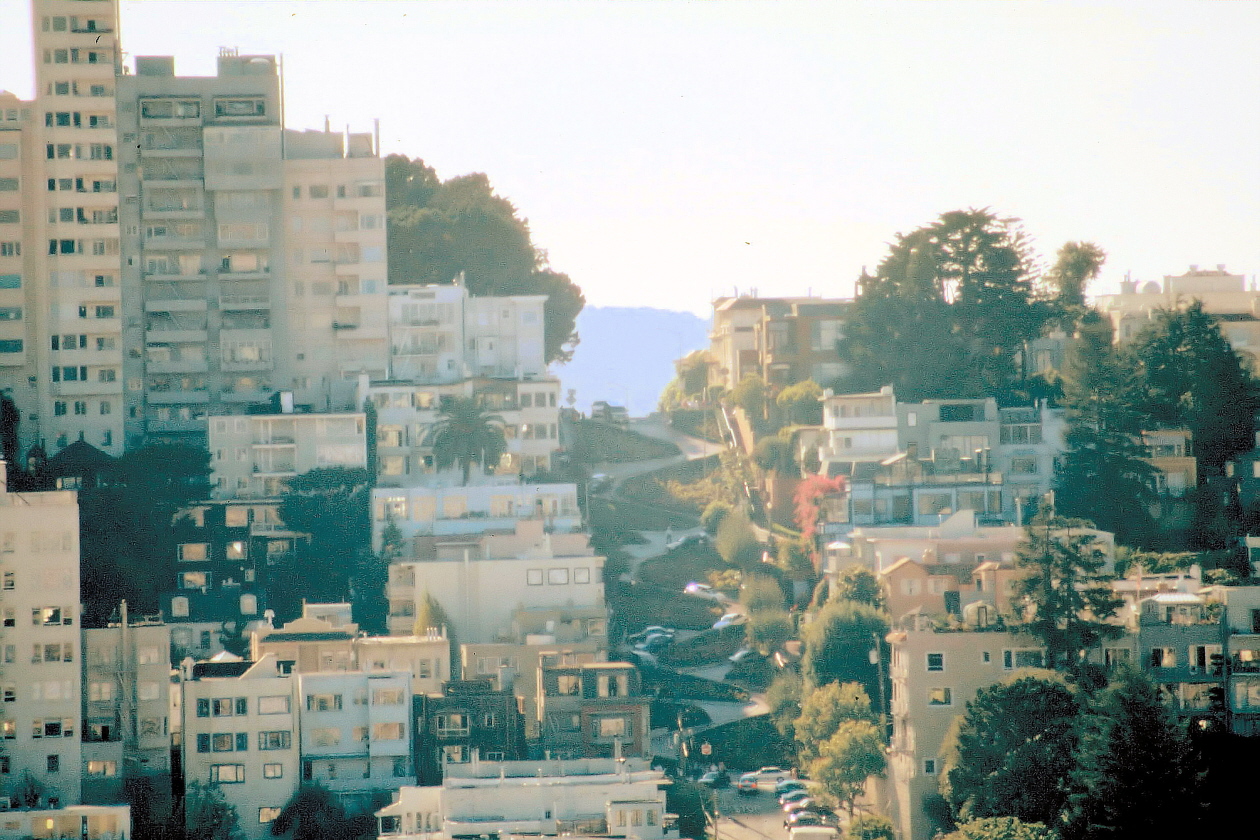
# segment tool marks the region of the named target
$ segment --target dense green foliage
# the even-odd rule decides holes
[[[1187,735],[1160,697],[1156,685],[1136,670],[1127,670],[1100,696],[1087,718],[1071,781],[1072,791],[1060,832],[1063,840],[1135,840],[1156,837],[1192,837],[1202,825],[1200,776]]]
[[[1123,636],[1124,628],[1110,621],[1124,602],[1111,589],[1110,576],[1103,572],[1108,556],[1089,522],[1052,516],[1044,507],[1026,528],[1026,539],[1018,548],[1016,563],[1028,573],[1015,582],[1016,593],[1024,599],[1030,610],[1021,623],[1024,629],[1045,644],[1047,666],[1076,675],[1082,669],[1086,653],[1104,640]]]
[[[888,624],[885,615],[868,605],[847,601],[832,601],[822,608],[802,632],[804,647],[801,670],[807,685],[813,688],[833,682],[859,682],[870,697],[881,697],[878,666],[870,662],[870,653],[888,632]]]
[[[830,737],[816,747],[817,757],[809,765],[810,777],[837,803],[848,808],[852,818],[854,801],[863,793],[866,782],[872,776],[883,777],[886,769],[885,749],[879,727],[867,720],[843,720]]]
[[[432,167],[400,155],[391,155],[385,160],[389,279],[391,283],[451,284],[461,275],[471,295],[545,295],[546,357],[549,361],[568,361],[578,340],[574,322],[586,302],[579,287],[566,275],[549,268],[545,253],[533,244],[528,224],[509,200],[495,194],[486,175],[477,173],[441,181]]]
[[[443,399],[438,420],[429,430],[426,441],[432,447],[436,466],[441,470],[456,464],[461,468],[463,484],[468,484],[473,463],[478,463],[485,472],[497,465],[507,446],[501,417],[483,412],[478,401],[473,398],[453,396]]]
[[[281,499],[280,516],[289,528],[312,536],[305,557],[294,556],[285,563],[272,568],[268,588],[269,602],[281,619],[297,617],[302,599],[324,603],[348,600],[352,581],[362,569],[366,578],[379,579],[378,565],[370,553],[371,529],[369,503],[371,478],[364,468],[316,468],[289,481],[287,493]]]
[[[956,830],[944,836],[941,840],[1057,840],[1053,830],[1040,823],[1023,821],[1013,817],[987,817],[973,820],[958,826]]]
[[[891,383],[902,400],[991,396],[1003,394],[1019,374],[1017,360],[1025,342],[1038,336],[1054,309],[1034,295],[1033,255],[1017,220],[998,218],[989,209],[947,212],[932,224],[898,236],[873,276],[863,276],[839,351],[852,370],[841,384],[846,392],[872,391]]]
[[[188,784],[184,802],[184,827],[186,840],[237,840],[244,836],[239,826],[239,817],[235,807],[227,803],[223,793],[217,785],[210,785],[194,780]]]
[[[1020,676],[978,691],[954,726],[944,746],[945,764],[940,787],[958,823],[983,817],[1012,816],[1028,822],[1054,823],[1066,801],[1068,777],[1074,765],[1079,707],[1075,694],[1060,678],[1049,676]]]
[[[820,745],[830,739],[844,721],[865,721],[878,724],[878,715],[872,710],[870,698],[860,684],[854,682],[826,684],[810,691],[800,702],[800,713],[791,726],[798,745],[801,761],[808,762],[819,757],[818,750]]]
[[[884,596],[878,580],[870,570],[860,565],[851,565],[841,570],[832,585],[831,596],[838,600],[845,600],[868,605],[876,609],[884,609]]]

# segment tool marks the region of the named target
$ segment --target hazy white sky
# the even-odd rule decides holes
[[[529,218],[535,241],[599,305],[639,305],[707,312],[712,296],[756,288],[762,294],[849,294],[862,266],[878,263],[890,239],[952,209],[980,205],[1023,219],[1046,262],[1066,239],[1094,240],[1111,254],[1099,288],[1112,288],[1127,270],[1143,281],[1217,262],[1253,277],[1260,269],[1260,4],[732,2],[413,2],[374,0],[123,0],[121,38],[129,55],[171,54],[181,75],[212,75],[219,46],[283,55],[289,127],[345,126],[366,131],[380,117],[383,150],[424,158],[443,178],[479,170]],[[23,0],[0,0],[0,88],[31,94],[29,25]]]

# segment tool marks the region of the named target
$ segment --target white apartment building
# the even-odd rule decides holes
[[[0,816],[0,840],[47,840],[72,837],[82,840],[127,840],[131,835],[131,805],[76,805],[52,810],[40,809],[3,812]]]
[[[159,439],[203,442],[207,416],[244,413],[246,405],[264,402],[280,389],[293,389],[298,403],[326,411],[348,408],[359,372],[385,373],[387,359],[383,166],[370,135],[285,130],[277,59],[221,49],[216,77],[177,77],[171,56],[137,57],[135,73],[119,78],[119,130],[122,140],[124,336],[129,349],[126,361],[128,442]]]
[[[567,533],[581,529],[581,515],[577,499],[577,485],[572,483],[536,484],[523,482],[513,477],[499,476],[476,477],[467,485],[460,484],[458,474],[447,471],[436,475],[428,486],[399,488],[379,487],[372,490],[373,540],[374,550],[380,550],[382,530],[391,522],[408,541],[427,536],[443,537],[512,531],[520,521],[539,520],[556,533]]]
[[[3,793],[13,797],[27,774],[41,787],[41,804],[53,807],[81,802],[82,730],[79,610],[79,509],[74,491],[18,493],[7,490],[6,465],[0,461],[0,611],[3,617],[0,636],[3,663],[0,667],[0,735],[3,739],[0,770]]]
[[[394,803],[377,812],[380,837],[395,840],[444,840],[459,836],[494,835],[535,835],[545,837],[592,835],[653,840],[677,836],[677,830],[666,822],[664,785],[669,784],[662,771],[651,769],[645,759],[594,758],[573,760],[488,762],[475,759],[470,763],[446,765],[441,787],[403,787]]]
[[[237,809],[240,827],[247,840],[259,840],[270,836],[270,824],[295,793],[302,779],[298,735],[300,699],[296,678],[283,671],[274,657],[265,657],[257,662],[206,662],[187,666],[180,685],[182,696],[182,748],[185,783],[216,784],[228,802]]]
[[[123,449],[123,395],[120,286],[120,243],[115,86],[121,64],[117,38],[118,8],[117,0],[32,0],[36,97],[31,103],[0,93],[0,388],[9,390],[21,414],[20,450],[44,440],[49,455],[79,438],[115,456]]]
[[[408,634],[427,597],[437,600],[454,626],[449,632],[463,645],[517,640],[513,624],[518,611],[560,608],[604,607],[603,557],[596,555],[584,533],[546,533],[540,520],[518,522],[515,533],[482,535],[461,540],[437,541],[430,556],[391,564],[388,587],[391,634]]]
[[[367,467],[366,416],[362,413],[316,414],[281,413],[277,414],[213,417],[209,422],[209,438],[212,496],[216,498],[266,498],[283,495],[287,480],[320,467]]]
[[[391,378],[421,383],[450,383],[472,377],[521,379],[546,376],[544,295],[472,297],[458,277],[454,286],[394,285],[389,290],[389,315],[391,350]]]
[[[549,377],[514,379],[469,378],[450,383],[427,384],[393,381],[370,382],[365,376],[360,378],[358,404],[372,403],[377,412],[378,485],[392,487],[415,486],[433,482],[436,469],[432,445],[432,430],[442,417],[443,399],[451,397],[475,398],[503,431],[506,442],[505,452],[497,465],[489,465],[497,475],[528,476],[551,469],[553,457],[559,448],[559,380]]]
[[[302,707],[300,713],[302,773],[305,781],[313,781],[337,794],[344,806],[353,811],[362,811],[370,807],[373,794],[380,791],[394,791],[415,778],[411,757],[412,743],[412,686],[408,672],[323,672],[297,675]]]
[[[124,782],[130,778],[151,777],[156,790],[169,790],[171,734],[170,716],[171,628],[157,620],[128,617],[124,605],[120,620],[107,627],[83,630],[83,802],[91,804],[106,804],[124,801]]]

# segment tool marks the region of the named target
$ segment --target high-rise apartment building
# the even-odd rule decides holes
[[[26,103],[9,94],[0,98],[0,306],[0,388],[8,390],[20,413],[21,451],[41,440],[51,452],[80,438],[114,455],[123,451],[117,166],[115,119],[115,84],[120,71],[117,0],[32,0],[36,99]]]
[[[0,795],[15,796],[28,777],[39,792],[40,804],[52,807],[79,803],[81,790],[82,727],[79,614],[79,509],[74,491],[8,492],[6,465],[0,461],[0,651],[0,744]]]
[[[324,409],[349,407],[359,373],[383,375],[386,365],[386,283],[383,170],[371,135],[284,131],[279,66],[274,56],[250,56],[223,49],[215,77],[176,77],[171,57],[137,57],[135,74],[118,80],[123,238],[123,291],[127,441],[164,440],[205,443],[207,416],[245,413],[245,405],[268,401],[277,390],[294,390],[296,401]]]

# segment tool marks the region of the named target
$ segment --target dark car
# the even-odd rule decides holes
[[[799,826],[816,826],[837,825],[837,819],[835,813],[825,809],[807,810],[798,811],[788,816],[784,821],[784,827],[788,829]]]
[[[731,778],[730,774],[724,771],[708,771],[699,778],[699,783],[708,787],[716,789],[729,787],[731,783]]]

